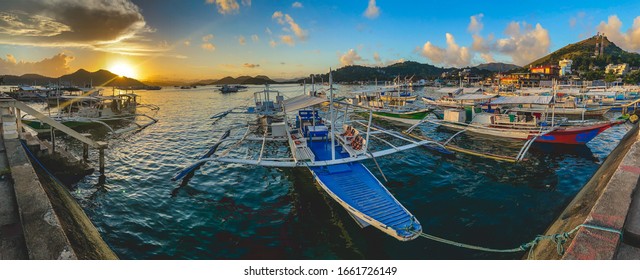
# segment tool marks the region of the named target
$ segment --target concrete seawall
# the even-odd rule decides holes
[[[77,259],[76,255],[62,228],[58,216],[55,212],[44,189],[40,183],[38,177],[18,139],[5,139],[4,144],[13,183],[14,192],[25,242],[27,253],[29,259],[52,260],[59,259]]]
[[[97,230],[73,197],[64,186],[51,179],[35,155],[46,145],[22,129],[21,122],[15,117],[21,115],[20,107],[25,111],[33,109],[10,98],[0,96],[0,204],[0,255],[0,259],[28,259],[51,260],[90,259],[117,259],[117,257],[101,237]],[[47,123],[62,130],[103,151],[107,143],[95,142],[55,121],[42,116]],[[65,160],[57,160],[55,165],[64,169],[71,169]],[[29,139],[28,143],[24,147],[20,139]]]
[[[580,227],[563,246],[567,249],[562,255],[558,254],[557,244],[551,240],[541,241],[533,250],[530,255],[536,259],[640,259],[640,252],[638,238],[640,232],[640,195],[635,195],[640,174],[640,137],[638,124],[635,124],[610,154],[602,165],[544,234],[551,235],[570,231],[580,225],[587,225],[591,227]]]

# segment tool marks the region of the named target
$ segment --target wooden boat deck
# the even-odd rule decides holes
[[[421,226],[414,216],[400,204],[365,166],[358,162],[346,164],[340,164],[322,167],[309,167],[314,176],[325,190],[352,215],[365,223],[371,225],[400,240],[407,241],[416,238],[422,230]],[[326,141],[309,141],[309,146],[316,156],[315,161],[331,159],[330,143]],[[336,158],[342,158],[350,156],[342,151],[342,147],[336,146]]]

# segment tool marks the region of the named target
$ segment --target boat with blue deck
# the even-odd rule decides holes
[[[372,226],[401,241],[408,241],[416,238],[422,233],[422,227],[418,221],[360,161],[370,159],[375,162],[377,157],[391,154],[435,142],[429,140],[415,141],[401,136],[397,133],[382,130],[370,131],[372,117],[370,113],[368,125],[357,121],[350,121],[346,111],[340,116],[338,110],[334,110],[333,93],[329,99],[305,94],[284,100],[275,100],[281,111],[270,111],[270,114],[283,116],[282,121],[264,122],[249,121],[245,130],[241,129],[234,135],[225,134],[203,158],[175,175],[174,180],[185,178],[203,163],[210,161],[285,168],[292,167],[307,167],[315,179],[328,195],[344,208],[361,227]],[[392,147],[380,150],[373,149],[374,140]],[[282,145],[288,146],[288,155],[272,156],[275,152],[282,152]],[[319,109],[329,101],[329,109],[325,111]],[[357,124],[364,128],[367,132],[357,129]],[[246,150],[256,151],[250,156]],[[409,142],[398,146],[399,141]],[[250,110],[254,116],[257,110]],[[264,118],[264,112],[257,117]],[[241,144],[244,148],[238,149]]]
[[[421,225],[413,215],[399,202],[395,198],[375,176],[361,162],[353,162],[322,166],[310,166],[309,168],[315,179],[326,192],[347,211],[362,228],[371,225],[403,242],[417,238],[422,230]],[[345,125],[345,131],[352,131],[335,135],[340,145],[333,147],[333,158],[331,141],[329,141],[328,129],[325,125],[311,124],[313,115],[317,116],[317,111],[310,111],[304,110],[299,112],[298,118],[299,119],[307,140],[307,145],[312,153],[314,161],[328,161],[335,159],[349,158],[364,152],[365,141],[353,127]],[[348,137],[352,136],[353,140],[349,141]],[[361,144],[356,143],[361,140]]]

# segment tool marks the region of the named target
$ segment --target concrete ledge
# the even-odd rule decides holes
[[[602,194],[598,199],[585,220],[584,223],[592,225],[596,225],[616,230],[623,232],[626,218],[629,211],[633,195],[640,177],[640,141],[636,132],[635,142],[624,156],[621,163],[617,167],[613,175],[606,185]],[[562,259],[614,259],[618,245],[620,242],[620,235],[615,233],[594,229],[581,228],[576,234],[571,244]]]
[[[615,213],[609,213],[603,212],[603,208],[599,208],[592,216],[592,211],[597,203],[609,188],[609,193],[607,196],[611,198],[621,196],[626,202],[619,202],[627,207],[632,193],[623,194],[621,193],[615,194],[618,190],[610,189],[610,183],[616,174],[620,172],[620,166],[625,165],[623,161],[635,145],[637,150],[640,127],[636,124],[621,140],[618,145],[609,155],[600,167],[578,193],[554,222],[549,226],[543,235],[549,235],[571,231],[577,226],[584,223],[588,220],[594,224],[607,227],[612,226],[617,226],[622,227],[626,214],[621,212]],[[535,259],[560,259],[563,257],[557,253],[556,244],[549,240],[542,240],[534,249],[530,254]],[[578,240],[587,240],[585,234],[591,234],[592,237],[597,234],[591,229],[581,228],[570,242],[581,242]],[[576,248],[571,249],[572,243],[568,248],[576,253],[583,252],[589,252],[588,248],[584,248],[580,249]],[[609,242],[617,243],[620,240],[609,239]],[[587,255],[581,256],[574,255],[573,258],[578,258],[587,257]],[[617,201],[613,201],[613,204],[620,203]],[[598,256],[598,254],[591,254],[591,256]],[[601,207],[609,207],[602,204]],[[604,236],[605,240],[610,236]],[[524,254],[526,259],[528,254]]]
[[[636,191],[634,193],[628,215],[627,216],[624,228],[623,242],[636,247],[640,247],[640,180],[639,180],[636,187]],[[640,166],[625,166],[625,169],[630,172],[635,172],[640,174]]]
[[[77,259],[76,255],[63,231],[58,218],[52,207],[47,195],[42,187],[34,170],[30,163],[22,146],[17,139],[5,140],[6,153],[14,182],[14,188],[20,214],[25,241],[30,259],[52,260],[61,259]]]

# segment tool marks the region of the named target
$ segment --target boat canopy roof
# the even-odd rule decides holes
[[[480,88],[475,87],[473,88],[463,88],[463,93],[466,94],[471,94],[475,93],[482,92],[482,89]]]
[[[585,92],[587,93],[582,93],[579,95],[592,96],[615,96],[616,94],[616,92]]]
[[[518,92],[522,94],[539,94],[548,93],[552,90],[551,89],[545,88],[525,88],[518,91]]]
[[[15,88],[19,89],[17,90],[26,91],[34,91],[39,90],[35,88],[30,86],[19,86]]]
[[[579,95],[583,94],[579,88],[562,88],[558,90],[558,93],[562,93],[572,95]]]
[[[53,98],[72,100],[92,100],[96,101],[101,99],[98,98],[93,96],[87,96],[69,95],[62,95],[64,96],[60,96]]]
[[[464,89],[459,88],[449,87],[443,87],[439,89],[438,88],[437,92],[442,93],[450,93],[452,94],[461,92]]]
[[[481,94],[463,94],[465,95],[458,96],[453,99],[456,100],[483,100],[492,98],[498,96],[494,94],[489,95]]]
[[[352,94],[358,94],[367,93],[380,92],[384,91],[388,88],[382,87],[375,87],[377,88],[372,88],[362,89],[354,91],[351,91]]]
[[[507,104],[550,104],[553,99],[553,96],[501,96],[490,102],[494,105]]]
[[[289,112],[293,112],[298,110],[304,108],[316,105],[328,101],[328,99],[314,96],[305,95],[302,95],[284,100],[284,108]]]

